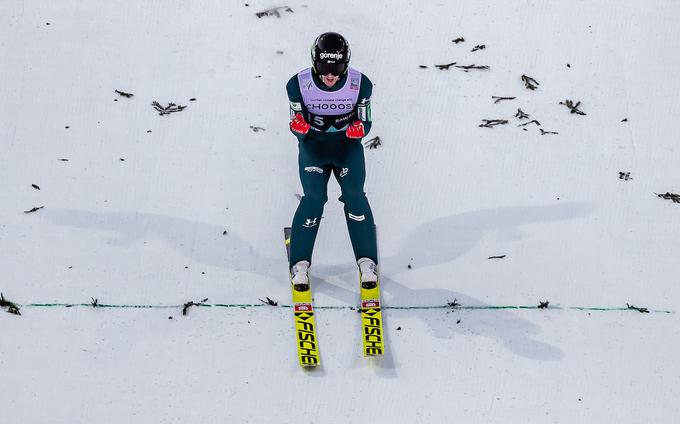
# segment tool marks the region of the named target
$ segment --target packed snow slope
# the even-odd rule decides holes
[[[680,312],[677,262],[680,255],[680,205],[655,194],[679,193],[678,68],[680,2],[674,1],[348,1],[344,2],[98,1],[0,1],[0,291],[20,308],[20,316],[0,311],[0,411],[12,423],[225,423],[454,422],[467,423],[676,423],[680,415]],[[323,367],[311,372],[299,369],[295,350],[282,228],[290,223],[300,195],[295,138],[289,133],[285,81],[309,63],[309,46],[325,30],[344,33],[352,48],[352,65],[374,81],[372,138],[378,136],[383,145],[367,151],[367,192],[378,226],[386,335],[387,355],[373,360],[361,357],[357,278],[336,182],[332,182],[311,268]],[[162,117],[151,104],[187,106]],[[526,87],[522,74],[538,83],[534,91]],[[508,120],[505,124],[482,126],[486,120]],[[206,307],[181,307],[205,299]],[[277,307],[261,304],[267,297],[279,303]],[[256,13],[288,5],[261,17]],[[503,309],[499,306],[527,306],[531,309]],[[518,108],[531,117],[518,119]]]

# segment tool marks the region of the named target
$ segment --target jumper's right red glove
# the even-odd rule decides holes
[[[362,122],[357,120],[347,127],[346,132],[346,136],[351,139],[356,139],[363,138],[365,135],[365,131]]]
[[[310,124],[305,121],[303,116],[301,113],[297,113],[293,119],[290,123],[290,129],[294,132],[303,135],[307,134],[311,126]]]

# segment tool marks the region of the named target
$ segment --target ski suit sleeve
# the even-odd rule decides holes
[[[297,75],[294,75],[288,82],[286,86],[287,95],[288,95],[290,115],[289,120],[290,118],[291,122],[297,113],[302,113],[304,117],[306,114],[303,110],[303,102],[302,97],[299,86],[298,81]],[[296,136],[296,137],[300,142],[304,140],[305,136],[294,132],[295,131],[290,130],[292,134]]]
[[[364,129],[365,135],[368,135],[372,125],[371,112],[371,100],[373,84],[368,77],[362,74],[361,82],[357,105],[356,106],[356,111],[357,119],[362,122]]]

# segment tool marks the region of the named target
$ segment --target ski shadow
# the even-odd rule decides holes
[[[426,223],[413,230],[395,254],[381,258],[381,285],[384,306],[411,306],[444,305],[455,300],[461,305],[483,307],[492,306],[465,294],[448,289],[432,288],[411,288],[399,283],[399,276],[410,262],[416,263],[419,269],[454,261],[472,248],[484,237],[491,234],[502,240],[521,240],[529,235],[523,225],[572,219],[586,215],[593,208],[585,203],[572,202],[554,206],[516,207],[482,210],[444,217]],[[458,325],[455,320],[442,319],[452,310],[427,310],[417,309],[395,310],[386,309],[384,316],[386,325],[392,319],[407,316],[416,316],[424,322],[436,338],[449,339],[457,336],[473,334],[494,339],[511,352],[525,358],[537,360],[560,360],[564,353],[557,348],[539,340],[541,327],[518,316],[516,312],[505,310],[479,311],[457,311],[467,316],[464,325]],[[328,279],[347,274],[350,281],[356,278],[356,265],[351,264],[317,265],[313,275],[318,292],[323,293],[343,303],[357,304],[359,292],[330,283]],[[385,376],[395,376],[389,369],[396,366],[396,358],[391,356],[380,364]],[[389,342],[390,326],[385,326],[386,342]]]
[[[287,267],[281,263],[286,259],[279,257],[268,257],[260,255],[257,249],[235,231],[229,231],[228,235],[223,234],[224,228],[217,225],[157,214],[136,212],[106,212],[51,208],[45,210],[41,216],[59,225],[91,231],[101,238],[105,245],[128,247],[159,240],[181,255],[198,263],[235,271],[251,272],[279,282]]]
[[[462,293],[444,289],[410,289],[381,273],[381,289],[384,299],[389,297],[389,301],[383,300],[383,326],[385,353],[382,357],[369,359],[375,367],[376,375],[386,378],[397,378],[398,359],[392,346],[391,337],[396,332],[391,322],[414,316],[424,323],[434,337],[441,339],[453,339],[457,337],[473,335],[492,339],[514,354],[531,360],[559,360],[565,356],[561,350],[540,340],[541,330],[540,326],[520,317],[518,313],[500,309],[486,310],[463,310],[454,308],[420,309],[389,309],[390,306],[411,306],[416,299],[437,299],[432,303],[422,302],[422,306],[445,305],[453,301],[462,306],[490,307],[490,305]],[[323,293],[350,305],[360,304],[358,290],[354,291],[329,282],[323,278],[315,277],[313,281],[315,291]],[[363,361],[358,356],[353,363],[353,367],[360,368],[364,366]],[[362,344],[358,334],[355,343],[358,347]],[[462,325],[456,320],[462,316]],[[354,275],[356,271],[351,271],[348,275]],[[358,317],[357,326],[361,325]]]

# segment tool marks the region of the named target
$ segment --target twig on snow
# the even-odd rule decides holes
[[[176,112],[179,112],[185,109],[188,106],[177,105],[174,103],[168,103],[168,106],[162,107],[164,106],[160,105],[157,101],[153,101],[155,102],[152,102],[152,106],[159,112],[159,115],[165,115]]]
[[[541,125],[540,122],[534,119],[535,120],[532,120],[522,124],[519,124],[518,127],[520,127],[528,125],[533,123],[539,126]]]
[[[524,74],[520,77],[524,83],[526,88],[531,90],[535,90],[539,84],[535,79]]]
[[[495,99],[494,104],[496,104],[500,102],[500,101],[507,100],[513,100],[517,97],[506,97],[492,96],[492,99]]]
[[[575,103],[571,100],[565,100],[564,102],[560,102],[558,103],[564,105],[570,109],[570,113],[574,113],[576,114],[585,116],[587,114],[578,109],[578,107],[581,102],[579,101]]]
[[[208,298],[204,298],[201,302],[196,303],[192,301],[188,302],[184,304],[182,313],[185,317],[187,315],[188,311],[188,309],[192,306],[203,306],[204,303],[208,301]]]
[[[13,314],[17,315],[21,315],[19,308],[15,303],[4,298],[4,294],[0,293],[0,307],[5,307],[7,308],[7,312]]]
[[[372,149],[376,149],[383,144],[379,136],[377,136],[373,138],[364,142],[363,145],[364,143],[365,148]]]
[[[453,62],[448,64],[436,65],[437,64],[433,65],[440,70],[449,70],[450,67],[456,65],[457,62]]]
[[[664,199],[671,200],[675,203],[680,203],[680,195],[675,193],[665,192],[667,193],[661,194],[653,193],[655,194],[659,197]]]
[[[649,311],[647,308],[641,307],[637,307],[626,303],[628,309],[631,310],[636,310],[641,313],[649,313]]]
[[[277,306],[278,304],[278,302],[273,300],[268,297],[266,297],[266,301],[261,299],[258,299],[263,303],[272,306]]]
[[[531,116],[530,115],[525,113],[520,109],[518,108],[517,112],[514,116],[519,119],[521,120],[523,119],[527,119]]]
[[[41,207],[33,207],[33,208],[29,210],[25,210],[24,213],[29,214],[29,213],[33,213],[39,210],[44,208],[44,206],[39,206]]]
[[[281,6],[279,7],[275,7],[256,13],[257,18],[261,18],[267,16],[274,16],[278,18],[282,17],[279,11],[282,10],[289,13],[294,13],[292,9],[288,6]]]
[[[447,306],[453,309],[457,308],[457,307],[461,306],[459,302],[458,303],[457,298],[453,298],[455,299],[451,302],[447,302]]]
[[[482,120],[482,124],[478,125],[480,127],[493,128],[493,126],[499,125],[503,125],[508,123],[508,120],[498,119],[492,119],[490,120],[484,119]]]
[[[491,66],[485,65],[477,65],[474,64],[470,65],[456,65],[455,67],[462,69],[466,72],[467,72],[471,69],[484,70],[489,70]]]

